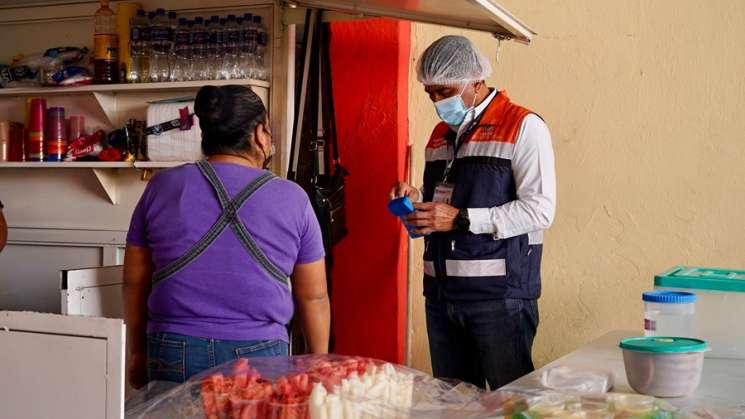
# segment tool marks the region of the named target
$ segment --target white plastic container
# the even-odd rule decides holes
[[[645,304],[645,313],[644,322],[645,336],[655,336],[696,337],[695,326],[695,314],[696,294],[687,292],[665,291],[644,292],[642,297]]]
[[[713,269],[707,268],[685,267],[680,266],[655,277],[655,290],[683,291],[695,293],[697,297],[696,303],[695,326],[696,337],[705,340],[709,345],[712,351],[706,353],[707,358],[745,359],[745,292],[745,271]]]
[[[624,339],[619,346],[623,349],[624,363],[629,384],[636,391],[642,394],[658,397],[684,397],[693,394],[700,384],[703,367],[704,355],[707,349],[707,343],[701,340],[685,338],[649,337]]]

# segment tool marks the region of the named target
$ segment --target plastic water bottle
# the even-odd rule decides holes
[[[130,25],[130,53],[132,57],[132,65],[129,73],[127,77],[128,81],[134,83],[140,83],[148,80],[149,61],[149,29],[147,16],[144,10],[139,9],[136,14],[131,20]]]
[[[256,78],[260,80],[268,80],[268,73],[264,63],[264,58],[269,42],[268,33],[264,25],[263,26],[261,16],[255,16],[253,17],[257,32],[256,66]]]
[[[189,79],[189,61],[190,35],[190,31],[188,25],[188,20],[185,18],[180,18],[178,25],[174,33],[174,43],[173,64],[171,68],[170,81],[184,81]]]
[[[240,78],[239,73],[240,64],[239,60],[241,28],[238,26],[236,15],[228,15],[224,28],[225,54],[225,58],[224,75],[226,79],[235,79]]]
[[[157,9],[156,14],[151,26],[151,42],[152,48],[151,63],[150,80],[153,82],[164,82],[170,79],[169,59],[170,45],[170,25],[164,9]]]
[[[224,35],[219,16],[211,16],[208,28],[209,36],[209,56],[208,60],[209,64],[209,69],[211,74],[210,79],[220,79],[224,78],[223,75]]]
[[[227,36],[226,26],[227,22],[227,18],[220,18],[219,20],[218,43],[220,47],[220,52],[217,62],[218,60],[219,65],[218,66],[219,69],[218,76],[215,78],[224,80],[229,78],[228,70],[229,66],[229,62],[226,58]]]
[[[209,62],[209,58],[211,58],[208,54],[209,34],[203,17],[196,17],[194,20],[194,26],[192,32],[192,47],[191,72],[195,80],[209,80],[211,77]]]
[[[254,54],[256,49],[257,32],[253,23],[253,15],[250,13],[244,13],[243,22],[241,26],[242,37],[241,60],[241,78],[250,78],[254,77],[253,73],[253,69],[255,66]]]
[[[169,70],[172,74],[176,60],[175,47],[175,33],[177,29],[179,24],[177,14],[175,11],[168,11],[167,14],[169,25]]]
[[[191,81],[196,80],[196,75],[193,71],[194,41],[194,20],[187,20],[188,36],[188,44],[186,50],[186,65],[187,63],[186,80]]]

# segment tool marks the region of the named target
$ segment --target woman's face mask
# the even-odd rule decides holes
[[[458,95],[455,95],[441,100],[434,103],[437,113],[441,120],[451,126],[460,126],[463,122],[468,112],[472,108],[467,108],[462,98],[463,93],[468,85],[468,82],[466,84]]]

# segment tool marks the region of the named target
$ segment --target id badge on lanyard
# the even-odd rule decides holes
[[[436,185],[433,197],[433,202],[438,203],[444,203],[450,205],[452,201],[453,194],[456,186],[448,180],[449,175],[457,157],[458,152],[463,143],[463,141],[459,143],[456,136],[455,142],[453,158],[447,162],[443,177],[443,181],[436,184]]]

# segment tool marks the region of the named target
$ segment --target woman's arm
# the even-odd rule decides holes
[[[124,317],[127,328],[127,337],[129,356],[129,383],[137,389],[147,383],[146,370],[147,353],[146,348],[147,301],[151,288],[151,278],[154,269],[151,256],[151,249],[127,244],[124,261],[124,284],[123,289]]]
[[[330,305],[327,290],[325,263],[324,258],[312,263],[296,265],[293,274],[293,291],[298,313],[309,348],[311,354],[324,354],[328,352],[330,329]]]

